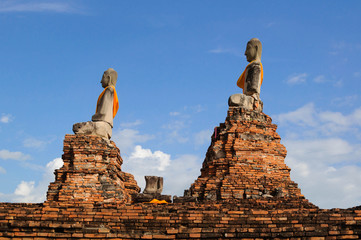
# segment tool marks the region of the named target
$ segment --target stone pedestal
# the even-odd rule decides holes
[[[62,157],[64,163],[63,167],[55,171],[56,180],[50,184],[47,194],[47,202],[74,202],[101,203],[126,203],[131,202],[131,196],[140,192],[140,189],[134,179],[133,175],[121,171],[121,166],[123,162],[119,150],[113,142],[105,140],[100,137],[87,135],[66,135],[64,142],[64,153]]]
[[[201,174],[198,178],[191,186],[189,190],[190,196],[196,197],[200,200],[207,200],[216,201],[220,200],[243,199],[251,198],[255,199],[262,198],[276,198],[283,197],[299,199],[304,199],[298,186],[290,178],[290,170],[284,162],[287,153],[286,149],[280,142],[280,136],[276,133],[277,125],[273,124],[271,118],[262,112],[249,110],[235,106],[230,106],[228,112],[225,122],[215,129],[210,147],[209,147],[201,170]]]

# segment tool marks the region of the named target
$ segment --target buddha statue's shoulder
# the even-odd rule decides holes
[[[261,62],[254,62],[250,63],[247,67],[247,71],[250,72],[258,72],[262,71],[262,67]]]
[[[253,61],[255,62],[251,62],[248,66],[248,67],[253,68],[261,68],[261,62],[257,61]]]
[[[114,92],[114,87],[113,86],[109,86],[104,90],[109,92],[112,93]]]

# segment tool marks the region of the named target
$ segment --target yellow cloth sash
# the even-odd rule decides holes
[[[117,94],[114,86],[111,85],[111,86],[106,87],[100,95],[97,102],[96,113],[98,109],[98,105],[100,100],[104,94],[106,89],[109,87],[112,87],[114,91],[113,106],[113,119],[117,113],[117,112],[119,108],[119,103]]]
[[[154,200],[150,201],[150,203],[159,204],[167,204],[169,203],[164,200],[152,199]]]
[[[244,91],[245,75],[245,74],[249,65],[255,61],[256,60],[252,61],[248,64],[243,72],[239,78],[237,82],[237,86],[243,89],[243,94],[245,90]],[[260,61],[261,71],[261,84],[262,86],[263,78],[263,66],[261,62]]]

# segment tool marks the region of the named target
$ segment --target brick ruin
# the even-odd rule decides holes
[[[347,209],[320,209],[305,198],[296,184],[290,179],[290,168],[285,165],[286,148],[280,143],[280,137],[276,132],[277,127],[267,115],[261,112],[246,110],[238,107],[230,107],[225,122],[216,128],[199,176],[182,197],[174,198],[174,202],[164,205],[134,202],[140,190],[132,174],[121,171],[122,160],[119,150],[114,143],[95,136],[77,135],[66,135],[64,142],[63,167],[55,171],[55,181],[49,185],[46,202],[37,204],[11,203],[0,203],[0,239],[309,239],[313,240],[336,239],[361,239],[361,206]]]

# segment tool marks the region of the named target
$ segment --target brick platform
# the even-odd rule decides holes
[[[189,191],[189,194],[202,200],[221,200],[250,198],[275,197],[281,196],[295,198],[301,201],[304,198],[298,186],[290,178],[290,168],[285,165],[284,161],[287,152],[285,147],[280,143],[281,137],[276,133],[277,125],[273,124],[271,118],[262,112],[249,111],[235,107],[229,107],[228,114],[225,122],[215,129],[210,147],[208,149],[201,171],[201,175],[192,185]]]
[[[133,175],[121,171],[121,166],[123,162],[119,151],[114,142],[108,142],[99,137],[83,135],[66,135],[63,149],[64,153],[62,157],[64,164],[62,168],[55,171],[55,182],[50,184],[47,194],[47,203],[58,202],[89,202],[93,203],[104,202],[109,202],[126,203],[131,202],[131,196],[141,191],[134,179]]]
[[[361,239],[361,206],[348,209],[334,209],[328,210],[320,209],[306,200],[295,183],[290,178],[290,170],[284,163],[286,149],[280,142],[280,138],[276,132],[276,125],[272,124],[270,117],[262,113],[245,111],[237,108],[230,108],[226,120],[216,130],[201,171],[201,175],[189,189],[188,194],[197,198],[200,202],[174,203],[163,205],[144,203],[133,203],[130,197],[140,191],[132,175],[121,171],[122,160],[118,149],[113,142],[107,142],[98,137],[66,135],[64,142],[64,166],[55,172],[56,181],[50,184],[46,202],[39,204],[0,203],[0,239],[250,239],[308,239],[312,240],[341,239]]]
[[[161,205],[143,204],[101,204],[97,205],[89,204],[60,204],[52,206],[47,206],[43,204],[20,204],[0,203],[0,239],[110,239],[260,239],[308,239],[312,240],[353,239],[361,239],[361,209],[356,208],[344,210],[325,210],[296,207],[286,201],[280,201],[276,204],[267,200],[243,199],[233,203],[229,202],[194,203]]]

